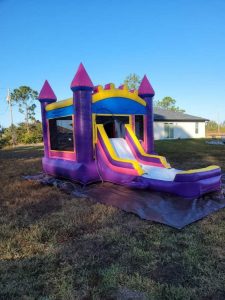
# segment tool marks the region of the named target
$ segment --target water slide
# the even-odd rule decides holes
[[[168,168],[156,166],[142,162],[139,162],[137,158],[134,155],[131,149],[126,140],[127,139],[119,138],[113,138],[109,140],[111,144],[112,145],[115,152],[118,157],[124,159],[128,159],[136,161],[139,163],[144,172],[143,177],[155,179],[159,180],[172,181],[173,181],[177,173],[181,172],[180,171],[173,168]]]
[[[200,169],[184,171],[172,168],[166,160],[165,157],[147,154],[137,138],[130,125],[125,125],[126,134],[124,138],[115,138],[109,139],[102,124],[98,124],[97,127],[97,159],[100,173],[103,180],[126,185],[135,188],[149,189],[166,192],[170,192],[185,197],[197,197],[207,192],[213,191],[220,188],[220,179],[221,171],[219,167],[215,166],[211,166]]]

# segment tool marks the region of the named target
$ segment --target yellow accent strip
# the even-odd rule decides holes
[[[104,90],[100,91],[97,93],[93,94],[92,98],[92,102],[94,103],[105,99],[107,98],[118,97],[127,98],[131,100],[135,101],[144,106],[146,106],[146,102],[142,99],[135,93],[132,93],[125,89],[122,90],[118,89],[111,89],[109,90]]]
[[[103,86],[102,85],[98,85],[97,88],[98,88],[98,92],[103,91]]]
[[[114,84],[110,84],[110,89],[108,90],[104,90],[101,85],[100,87],[99,85],[99,92],[96,93],[92,95],[92,103],[94,103],[103,100],[107,98],[119,97],[123,98],[127,98],[136,102],[144,106],[146,106],[146,102],[141,98],[138,96],[138,92],[136,90],[133,94],[128,90],[126,86],[122,90],[118,89],[115,89],[115,88]],[[73,104],[73,98],[69,98],[64,100],[56,102],[46,105],[46,111],[50,111],[56,109],[65,107],[69,106]]]
[[[49,149],[50,152],[56,152],[69,153],[75,153],[75,151],[71,151],[59,150],[55,150]]]
[[[102,113],[97,114],[99,113],[95,114],[98,116],[112,116],[110,117],[119,116],[125,116],[130,118],[131,117],[133,116],[129,114],[124,114],[120,113],[116,114],[108,114],[110,113],[106,114]]]
[[[56,102],[46,105],[46,111],[48,111],[60,108],[69,106],[73,104],[73,99],[71,98],[64,100],[57,102]]]
[[[96,122],[96,114],[92,114],[93,129],[93,148],[97,142],[97,137]]]
[[[205,172],[213,170],[220,168],[221,167],[214,165],[213,165],[203,168],[195,169],[184,171],[179,172],[176,174],[190,174],[202,172]]]
[[[140,176],[144,174],[144,172],[138,162],[134,161],[135,160],[126,159],[122,159],[117,156],[112,146],[108,137],[102,124],[98,124],[97,127],[104,142],[109,152],[109,153],[113,160],[120,162],[124,162],[131,163],[136,171],[137,171]]]
[[[157,158],[159,159],[162,164],[165,168],[171,168],[170,164],[167,162],[165,157],[156,155],[148,154],[145,152],[143,148],[133,131],[130,125],[126,124],[125,127],[128,131],[131,136],[131,137],[133,140],[133,141],[137,147],[139,151],[141,154],[142,155],[146,157]]]
[[[130,91],[128,89],[128,85],[127,84],[123,84],[123,89],[122,90]]]
[[[129,125],[132,126],[132,115],[129,115]]]
[[[110,83],[110,89],[115,89],[115,84],[114,83]]]

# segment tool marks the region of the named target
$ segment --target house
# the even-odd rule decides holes
[[[205,138],[205,126],[208,119],[203,118],[190,115],[185,113],[168,110],[164,109],[156,108],[154,110],[154,137],[156,140],[163,139],[172,139],[201,138]]]

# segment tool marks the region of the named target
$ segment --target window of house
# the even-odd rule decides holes
[[[174,138],[174,124],[172,123],[164,123],[164,128],[165,138],[169,138],[167,139],[172,138],[170,139]]]
[[[144,116],[142,115],[135,115],[135,133],[138,139],[143,141],[144,137]]]
[[[198,134],[199,132],[199,123],[197,121],[195,124],[195,134]]]
[[[68,117],[63,117],[52,119],[49,120],[50,145],[51,149],[51,150],[68,151],[74,151],[74,147],[73,128],[73,123],[72,116],[66,116]]]

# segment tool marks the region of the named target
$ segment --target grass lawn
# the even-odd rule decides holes
[[[0,299],[40,299],[44,300],[53,299],[213,299],[225,299],[225,209],[218,212],[180,231],[148,221],[143,221],[133,214],[129,214],[114,208],[92,203],[90,200],[72,197],[61,192],[53,187],[43,186],[37,183],[24,181],[21,175],[34,174],[41,171],[42,146],[29,146],[6,150],[0,150],[0,250]],[[173,166],[180,168],[189,168],[202,167],[208,164],[219,164],[225,172],[225,146],[206,145],[204,140],[162,141],[156,143],[157,152],[165,155]]]

